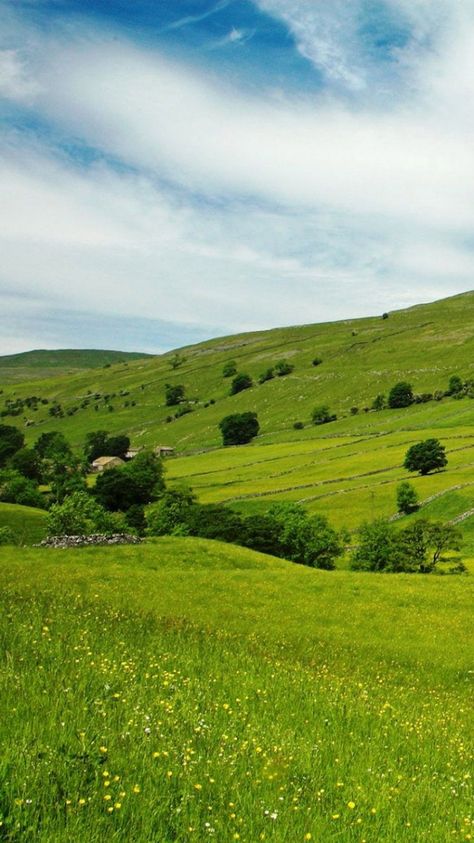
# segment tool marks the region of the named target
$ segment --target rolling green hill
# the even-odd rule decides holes
[[[15,543],[22,545],[26,545],[38,543],[45,537],[46,531],[46,512],[43,510],[14,504],[0,503],[0,528],[6,527],[10,528],[15,538]]]
[[[471,508],[474,485],[474,403],[468,396],[461,400],[447,398],[398,410],[365,411],[378,393],[387,393],[396,382],[408,379],[417,393],[444,391],[452,373],[467,379],[474,377],[474,293],[470,293],[378,317],[272,330],[216,339],[180,350],[181,364],[176,367],[175,353],[121,363],[68,376],[4,387],[4,401],[38,395],[50,401],[31,412],[26,406],[18,417],[3,419],[21,425],[30,442],[45,430],[59,429],[79,448],[87,432],[98,429],[130,433],[133,446],[163,444],[175,446],[178,456],[166,463],[170,483],[190,483],[203,501],[223,501],[244,509],[261,509],[277,499],[302,501],[309,509],[327,514],[336,526],[355,527],[366,517],[395,514],[395,485],[409,474],[401,467],[406,449],[417,440],[435,435],[448,447],[448,471],[413,479],[422,501],[436,500],[437,511],[455,517]],[[256,410],[262,430],[252,445],[223,449],[217,424],[227,413]],[[259,375],[282,358],[292,363],[295,371],[230,397],[230,378],[223,378],[223,365],[233,359],[238,371],[250,373],[256,384]],[[193,412],[169,421],[176,409],[164,406],[165,383],[183,384]],[[317,428],[309,422],[313,407],[325,403],[339,416],[337,421]],[[50,416],[52,403],[58,403],[62,417]],[[304,430],[294,430],[295,421],[304,421]],[[469,520],[462,523],[467,535],[471,529]],[[322,359],[322,365],[312,366],[315,356]]]
[[[36,350],[10,355],[0,356],[0,383],[23,381],[74,373],[87,369],[95,368],[123,361],[139,359],[149,356],[143,353],[100,350],[71,349],[67,350]]]
[[[469,840],[472,833],[473,720],[470,714],[472,699],[472,578],[405,576],[316,571],[231,546],[194,539],[165,538],[140,547],[60,550],[0,548],[1,700],[0,830],[4,840],[44,843],[104,843],[108,841],[225,841],[415,843]]]

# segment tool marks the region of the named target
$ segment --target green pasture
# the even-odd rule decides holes
[[[167,478],[171,485],[189,484],[202,502],[223,502],[247,511],[264,509],[272,503],[285,500],[302,503],[309,510],[327,515],[336,526],[354,529],[365,519],[376,517],[390,517],[396,514],[396,488],[400,481],[409,479],[417,490],[421,503],[437,495],[436,501],[426,505],[426,514],[448,519],[454,517],[471,508],[462,495],[454,498],[444,514],[444,496],[462,486],[465,496],[470,486],[474,487],[474,429],[460,427],[453,430],[426,428],[422,438],[434,437],[440,439],[446,447],[449,462],[447,470],[424,476],[411,476],[402,466],[406,450],[421,437],[417,432],[407,430],[372,436],[327,436],[309,441],[280,443],[262,446],[255,444],[219,450],[171,460],[167,463]]]
[[[46,531],[46,512],[43,510],[14,504],[0,503],[0,528],[7,527],[12,531],[16,544],[23,545],[31,545],[39,542],[45,537]]]
[[[474,592],[472,577],[431,577],[315,571],[240,548],[194,539],[166,538],[139,547],[71,550],[0,548],[1,721],[0,834],[2,840],[65,843],[206,841],[356,843],[440,843],[473,839],[473,822],[472,611]]]

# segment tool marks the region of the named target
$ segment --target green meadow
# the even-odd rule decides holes
[[[46,512],[43,510],[14,504],[4,503],[0,503],[0,528],[7,527],[13,532],[15,538],[15,542],[20,545],[28,545],[38,543],[45,537],[46,531]]]
[[[316,571],[239,548],[196,539],[166,538],[134,548],[59,550],[0,548],[0,587],[1,687],[0,840],[42,843],[96,843],[109,840],[162,843],[174,841],[292,841],[383,843],[465,841],[474,835],[473,794],[473,578]]]
[[[401,481],[409,479],[416,489],[421,502],[427,501],[423,512],[444,515],[444,503],[452,502],[446,509],[446,517],[453,518],[474,507],[474,428],[459,427],[452,430],[426,428],[421,435],[418,431],[408,430],[369,435],[320,435],[310,440],[264,445],[254,444],[218,450],[169,461],[167,465],[167,477],[172,484],[189,483],[202,502],[225,502],[239,509],[252,510],[263,509],[275,501],[288,500],[301,502],[309,510],[327,515],[335,525],[353,530],[365,519],[376,517],[390,517],[396,514],[396,488]],[[402,466],[407,449],[422,438],[437,437],[445,445],[449,463],[447,470],[425,476],[411,476]],[[435,495],[437,503],[430,501]]]

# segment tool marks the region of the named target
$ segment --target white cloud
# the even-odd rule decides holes
[[[149,171],[207,195],[246,195],[261,201],[310,208],[330,208],[347,213],[382,215],[401,225],[421,221],[434,226],[471,227],[474,221],[474,172],[468,133],[446,118],[447,102],[456,115],[459,92],[443,92],[445,108],[440,110],[438,98],[428,109],[423,99],[405,104],[395,111],[350,110],[335,102],[275,104],[262,99],[251,99],[202,77],[195,71],[119,43],[75,47],[51,54],[48,64],[37,72],[45,92],[37,97],[38,106],[57,126],[131,165]],[[433,71],[430,65],[425,85],[432,86]]]
[[[30,100],[38,90],[38,85],[30,76],[27,69],[21,59],[18,51],[11,49],[0,50],[0,98],[16,100]]]
[[[155,317],[186,325],[209,325],[210,330],[235,330],[365,314],[425,298],[451,294],[472,287],[473,252],[465,245],[474,225],[474,170],[471,152],[473,84],[468,68],[474,45],[474,29],[467,16],[449,16],[440,0],[429,23],[422,14],[423,1],[389,0],[416,25],[419,42],[436,32],[436,46],[408,51],[398,58],[408,82],[390,104],[360,100],[356,106],[334,96],[276,102],[264,96],[253,98],[201,72],[118,40],[83,31],[49,39],[37,35],[22,65],[13,51],[8,95],[21,102],[26,91],[35,113],[52,123],[60,137],[101,150],[104,156],[99,163],[84,165],[43,141],[7,135],[0,149],[0,178],[8,206],[0,234],[4,288],[14,284],[27,300],[36,294],[56,308],[66,299],[68,307],[140,318]],[[345,21],[339,34],[328,25],[325,31],[341,49],[340,80],[349,64],[352,24]],[[265,5],[308,13],[319,4],[261,0]],[[362,92],[369,68],[361,63],[357,71],[360,85],[347,77],[344,84]],[[337,50],[327,60],[327,73],[337,73]],[[316,63],[322,55],[319,29],[313,40]]]
[[[343,0],[333,0],[329,3],[321,0],[254,0],[260,9],[284,22],[292,34],[301,55],[325,73],[331,81],[339,82],[351,89],[357,91],[365,88],[367,84],[367,74],[360,57],[352,48],[355,37],[360,4],[357,0],[348,4]]]

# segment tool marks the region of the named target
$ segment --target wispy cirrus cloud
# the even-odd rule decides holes
[[[236,0],[219,0],[213,3],[201,13],[178,16],[175,20],[161,28],[162,33],[178,30],[191,25],[204,21],[227,8],[232,3]]]

